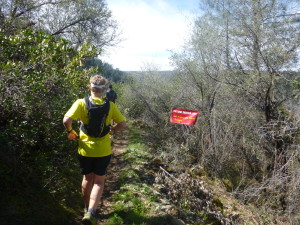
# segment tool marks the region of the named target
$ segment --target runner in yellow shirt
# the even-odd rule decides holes
[[[102,97],[105,92],[107,84],[107,80],[100,75],[95,75],[90,78],[90,85],[88,85],[91,95],[89,98],[76,100],[63,118],[63,122],[68,134],[68,139],[73,140],[79,138],[78,150],[81,174],[83,174],[82,189],[83,198],[85,203],[85,214],[82,220],[84,224],[96,224],[96,213],[97,207],[103,192],[106,171],[109,164],[112,152],[111,149],[111,142],[109,134],[113,134],[126,128],[125,118],[114,103],[105,101]],[[90,123],[91,117],[91,111],[88,112],[87,106],[91,106],[90,105],[97,108],[94,114],[99,115],[104,115],[103,119],[105,122],[99,131],[91,128],[93,124],[100,123],[100,119],[96,118],[97,122]],[[79,137],[76,131],[72,129],[72,122],[79,119],[82,124],[80,130]],[[109,127],[112,120],[117,124],[113,127]],[[98,125],[96,127],[98,130]]]

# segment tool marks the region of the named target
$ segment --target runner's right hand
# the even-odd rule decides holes
[[[76,131],[75,130],[71,130],[70,134],[69,132],[68,135],[68,139],[70,140],[74,140],[78,138],[78,135]]]

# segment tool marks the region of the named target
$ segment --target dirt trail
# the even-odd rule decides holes
[[[100,204],[98,208],[98,213],[97,218],[98,216],[97,224],[100,225],[105,224],[105,222],[111,215],[110,216],[111,208],[111,203],[110,199],[114,193],[118,190],[118,175],[121,171],[123,167],[122,164],[123,164],[122,159],[122,154],[126,151],[128,144],[128,140],[129,132],[128,130],[124,130],[113,137],[113,155],[109,168],[108,167],[107,177],[101,203]]]

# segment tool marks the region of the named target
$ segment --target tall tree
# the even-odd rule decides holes
[[[108,8],[104,0],[35,0],[4,0],[0,2],[0,28],[7,32],[14,32],[15,30],[27,28],[43,30],[52,35],[62,37],[68,40],[72,44],[77,47],[88,41],[95,46],[102,48],[111,45],[116,44],[118,35],[117,30],[117,23],[112,17],[111,12]]]
[[[210,21],[214,20],[214,31],[219,32],[218,36],[219,42],[223,43],[222,47],[215,50],[220,52],[223,63],[222,68],[227,68],[231,69],[229,73],[224,73],[224,77],[227,82],[241,89],[248,96],[249,100],[259,108],[265,112],[265,120],[269,121],[277,118],[278,114],[276,109],[282,102],[291,97],[286,95],[280,89],[278,83],[288,85],[291,78],[289,73],[283,72],[295,67],[299,61],[299,50],[300,46],[299,37],[299,30],[300,25],[299,20],[300,14],[296,12],[299,7],[299,3],[291,1],[287,2],[278,0],[239,1],[231,0],[225,0],[221,1],[215,1],[208,3],[211,19]],[[196,27],[195,39],[199,41],[198,33],[203,33],[207,28],[200,27]],[[195,24],[201,24],[205,21],[203,16]]]

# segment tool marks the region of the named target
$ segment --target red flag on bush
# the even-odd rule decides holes
[[[178,108],[173,108],[171,113],[170,122],[174,123],[190,125],[194,125],[195,124],[199,113],[198,111],[182,109]]]

